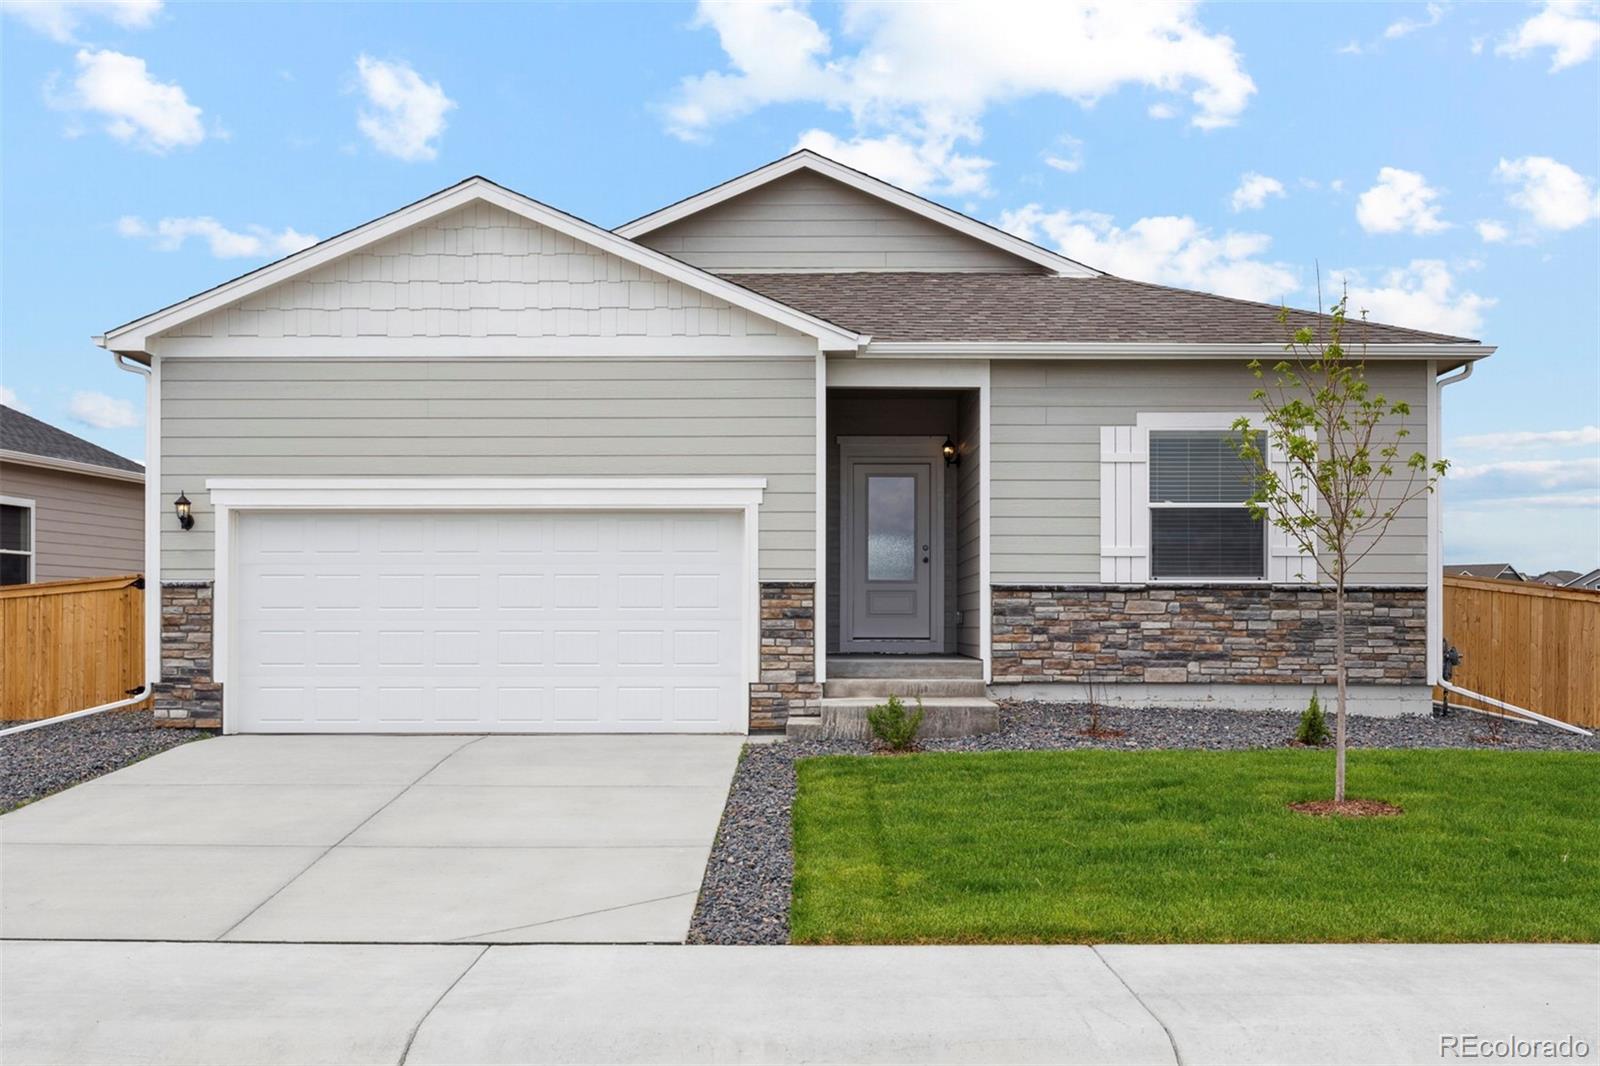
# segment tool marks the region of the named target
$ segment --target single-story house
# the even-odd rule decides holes
[[[1444,568],[1445,576],[1522,582],[1528,579],[1509,563],[1479,563],[1477,564],[1447,564]]]
[[[996,696],[1075,697],[1089,685],[1119,703],[1297,706],[1330,677],[1331,593],[1293,543],[1250,515],[1227,427],[1252,409],[1249,359],[1282,353],[1280,308],[1121,279],[804,150],[608,231],[478,176],[96,338],[148,386],[150,494],[159,503],[147,550],[162,593],[150,598],[158,714],[243,731],[712,731],[849,729],[885,691],[926,695],[932,729],[981,728]],[[1426,710],[1440,647],[1439,509],[1436,497],[1414,501],[1355,575],[1352,690],[1365,711]],[[1440,389],[1494,350],[1474,340],[1365,323],[1369,380],[1413,410],[1412,438],[1438,453]]]
[[[145,564],[144,506],[144,468],[137,463],[11,407],[0,407],[0,586],[143,573]]]

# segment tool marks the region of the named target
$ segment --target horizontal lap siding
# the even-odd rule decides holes
[[[626,359],[337,361],[229,358],[162,361],[163,580],[211,578],[213,526],[204,481],[222,477],[490,476],[761,476],[769,482],[761,510],[761,572],[763,580],[812,580],[814,551],[815,359]],[[190,534],[177,531],[170,501],[182,490],[194,501],[197,526]]]
[[[1100,426],[1133,425],[1139,412],[1259,412],[1249,393],[1258,384],[1242,362],[1109,361],[995,362],[992,369],[991,500],[993,581],[1002,584],[1099,582],[1099,505]],[[1354,572],[1355,579],[1370,583],[1423,584],[1427,576],[1426,499],[1419,499],[1407,507],[1378,546]],[[1412,408],[1402,455],[1425,448],[1428,369],[1422,361],[1369,365],[1367,379],[1390,400],[1407,400]]]
[[[0,465],[0,493],[35,501],[35,580],[41,582],[140,573],[144,570],[143,529],[143,484],[8,463]]]
[[[821,175],[799,171],[638,238],[643,243],[699,267],[714,271],[807,271],[920,270],[1004,272],[1038,272],[1040,268],[999,249]]]

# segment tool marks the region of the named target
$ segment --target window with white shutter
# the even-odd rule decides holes
[[[1252,517],[1246,503],[1254,489],[1250,469],[1236,454],[1232,425],[1239,415],[1226,413],[1152,413],[1139,415],[1135,426],[1106,426],[1101,429],[1101,577],[1106,582],[1172,581],[1177,582],[1236,581],[1315,582],[1315,559],[1301,552],[1298,542],[1266,520]],[[1267,448],[1268,460],[1282,479],[1290,476],[1290,466],[1275,448]]]

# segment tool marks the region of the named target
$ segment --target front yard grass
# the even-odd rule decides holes
[[[1357,749],[1350,756],[1349,795],[1398,803],[1404,815],[1366,819],[1316,818],[1291,812],[1286,804],[1331,796],[1332,752],[1298,750],[1237,752],[1082,750],[827,757],[801,761],[793,814],[795,865],[790,936],[799,943],[1011,943],[1600,941],[1600,757],[1575,753]]]

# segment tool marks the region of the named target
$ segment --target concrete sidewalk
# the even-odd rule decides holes
[[[1440,1063],[1442,1037],[1587,1041],[1587,1063],[1600,1059],[1600,948],[1591,946],[1491,945],[765,948],[54,942],[10,941],[0,947],[0,1059],[7,1063],[314,1063],[729,1062]]]

